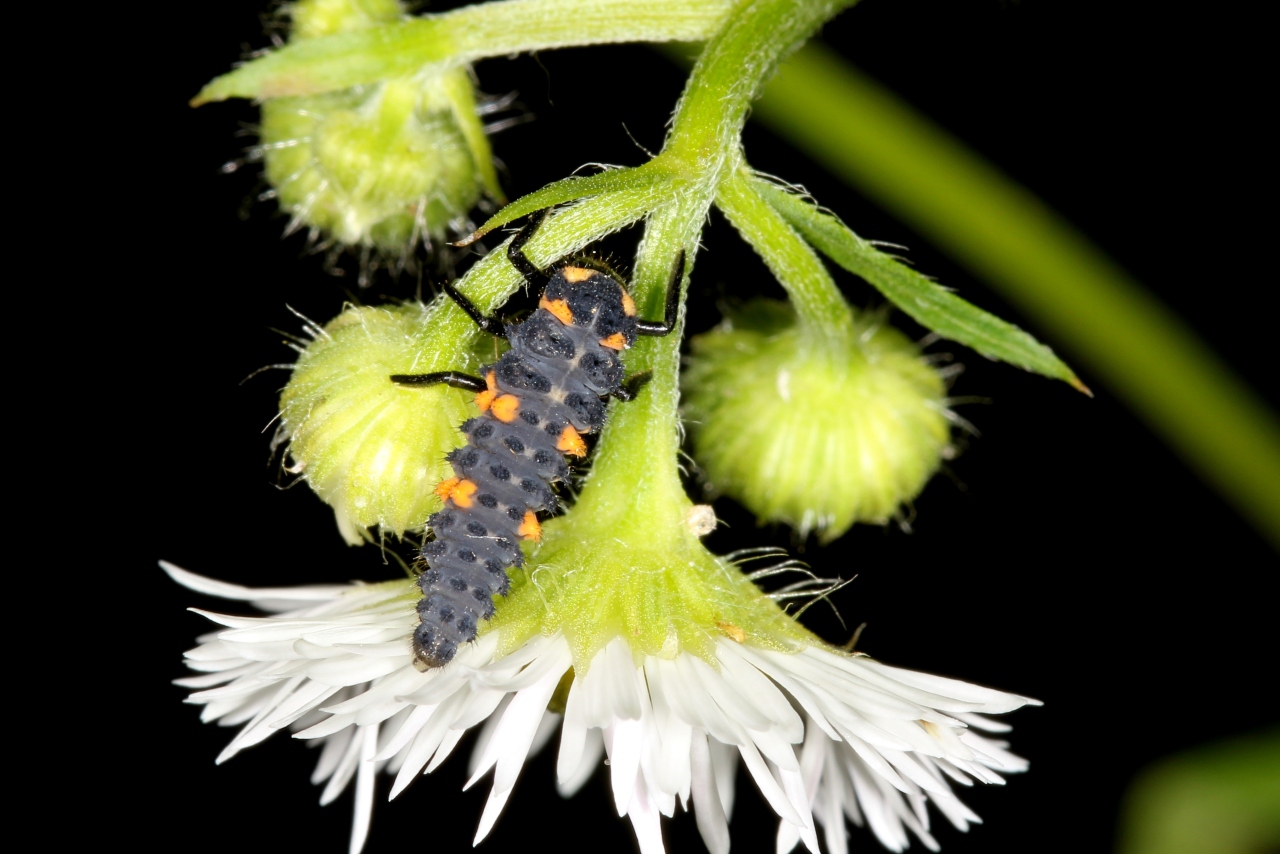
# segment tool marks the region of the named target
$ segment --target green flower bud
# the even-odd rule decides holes
[[[914,498],[937,468],[950,443],[944,378],[921,357],[915,344],[874,315],[855,319],[855,334],[845,342],[807,333],[786,303],[762,300],[749,304],[716,329],[691,339],[692,354],[683,378],[685,416],[692,434],[695,460],[704,468],[712,487],[740,501],[765,522],[782,522],[796,527],[803,537],[814,531],[824,543],[841,535],[856,522],[886,523],[903,503]]]
[[[323,239],[354,248],[378,250],[403,264],[418,241],[439,242],[450,232],[465,231],[467,214],[484,192],[500,197],[488,142],[477,112],[474,88],[467,68],[451,68],[384,80],[371,85],[313,95],[267,99],[262,105],[260,152],[274,197],[291,218],[290,229],[309,228]],[[399,4],[382,0],[314,0],[290,6],[293,41],[377,26],[398,20],[403,14]]]
[[[446,386],[406,387],[391,383],[390,375],[421,373],[424,353],[432,351],[424,342],[435,307],[411,304],[389,307],[353,307],[329,323],[302,352],[281,398],[279,441],[289,441],[290,470],[299,473],[334,510],[341,533],[349,543],[360,544],[374,525],[396,536],[420,528],[440,504],[432,489],[450,473],[444,455],[463,441],[456,427],[470,415],[470,394]],[[464,354],[449,367],[473,368],[475,359]]]

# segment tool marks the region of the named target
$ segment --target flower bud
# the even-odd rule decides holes
[[[432,489],[450,473],[444,455],[462,442],[456,426],[469,416],[469,394],[446,386],[408,387],[391,383],[390,375],[422,373],[423,341],[433,309],[417,303],[390,307],[352,307],[329,323],[303,351],[281,396],[279,441],[289,441],[290,464],[334,510],[341,535],[352,545],[367,539],[364,529],[376,526],[394,535],[421,528],[429,515],[441,506]],[[465,353],[453,367],[470,367]]]
[[[762,299],[748,305],[716,329],[691,339],[692,354],[683,377],[685,416],[693,437],[694,457],[703,468],[713,489],[739,500],[764,522],[782,522],[797,528],[803,537],[814,531],[824,543],[841,535],[855,522],[886,523],[903,503],[915,498],[938,466],[949,441],[944,379],[920,355],[915,344],[874,315],[855,319],[856,333],[844,342],[806,333],[787,304]]]
[[[378,250],[403,261],[418,241],[441,241],[450,229],[458,232],[483,191],[499,196],[490,150],[477,114],[474,87],[467,68],[454,68],[383,80],[370,85],[312,95],[266,99],[262,105],[261,148],[266,177],[281,208],[291,216],[290,230],[307,227],[325,239],[352,247]],[[314,0],[289,7],[293,22],[292,41],[387,24],[402,17],[399,4],[378,0]]]

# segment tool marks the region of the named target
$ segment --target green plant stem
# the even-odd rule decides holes
[[[793,57],[767,88],[754,113],[784,137],[943,248],[1037,322],[1131,406],[1171,446],[1280,549],[1280,421],[1190,328],[1057,214],[958,141],[828,51],[812,46]]]
[[[738,162],[740,136],[750,102],[781,59],[801,45],[825,21],[857,0],[827,0],[799,3],[794,0],[756,0],[739,8],[705,47],[686,83],[664,149],[653,162],[687,184],[673,202],[650,215],[637,261],[635,284],[637,304],[646,315],[661,304],[662,292],[678,250],[685,249],[688,266],[692,266],[698,238],[718,188]],[[640,342],[629,360],[630,370],[652,370],[652,378],[637,401],[616,409],[598,444],[593,469],[575,512],[588,512],[592,504],[629,501],[638,536],[652,523],[643,521],[658,507],[687,505],[679,477],[678,375],[681,327],[669,336]]]
[[[691,73],[676,110],[671,130],[660,158],[672,168],[682,165],[703,183],[718,185],[724,165],[737,154],[748,107],[779,62],[799,47],[820,25],[843,9],[854,5],[858,0],[757,0],[737,11],[707,45]]]
[[[764,260],[770,271],[786,289],[800,322],[807,329],[805,337],[816,336],[840,342],[852,342],[854,335],[853,313],[825,266],[809,244],[756,192],[750,172],[741,163],[734,175],[720,185],[716,205]]]
[[[461,65],[483,58],[563,47],[628,42],[702,41],[718,30],[726,14],[737,4],[730,0],[506,0],[469,6],[443,14],[425,16],[390,25],[293,42],[212,81],[192,100],[192,106],[234,97],[259,98],[315,94],[412,74],[431,64]]]

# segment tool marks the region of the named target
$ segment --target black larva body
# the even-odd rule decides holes
[[[579,435],[600,429],[605,417],[605,398],[620,393],[624,373],[618,352],[634,343],[637,333],[634,305],[620,283],[599,271],[570,265],[557,269],[549,279],[538,309],[523,322],[508,325],[504,331],[511,347],[498,362],[481,370],[487,388],[476,396],[483,413],[461,425],[468,443],[448,455],[455,475],[437,488],[446,505],[428,521],[434,538],[421,548],[428,567],[418,578],[423,595],[418,605],[420,624],[412,635],[416,660],[423,668],[440,667],[452,660],[461,645],[475,638],[479,621],[492,617],[494,595],[505,595],[510,585],[506,569],[523,565],[519,540],[539,537],[536,513],[554,509],[556,499],[551,485],[568,474],[567,454],[582,455],[585,450]]]

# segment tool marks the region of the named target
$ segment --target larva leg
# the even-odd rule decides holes
[[[619,388],[610,393],[611,397],[624,402],[634,400],[640,391],[652,378],[652,371],[644,371],[632,375],[621,384]]]
[[[667,335],[674,330],[676,323],[679,306],[680,286],[684,273],[685,263],[685,253],[683,249],[677,255],[667,286],[664,316],[663,321],[654,321],[636,320],[636,331],[638,335],[661,337]]]
[[[406,386],[425,386],[437,384],[445,384],[455,388],[477,392],[483,392],[487,390],[487,383],[480,378],[454,371],[412,375],[391,375],[390,380],[394,383]]]
[[[443,289],[453,300],[476,324],[482,331],[501,337],[505,337],[505,321],[495,317],[487,317],[467,298],[451,284],[442,284]]]
[[[547,274],[536,266],[523,251],[524,246],[539,228],[548,213],[546,208],[533,214],[528,222],[515,237],[508,246],[507,253],[508,258],[515,268],[519,271],[531,288],[538,292],[542,291],[548,280]]]

